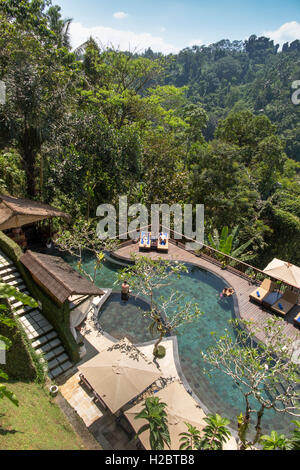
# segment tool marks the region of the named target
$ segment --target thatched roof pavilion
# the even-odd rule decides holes
[[[101,296],[105,293],[89,280],[82,276],[61,258],[59,257],[33,252],[29,250],[19,259],[22,263],[30,272],[35,282],[39,285],[55,300],[62,305],[70,297],[76,295]]]
[[[26,199],[21,199],[8,196],[0,195],[0,230],[12,229],[13,228],[18,228],[24,225],[30,224],[44,219],[56,217],[61,217],[67,220],[71,219],[69,215],[49,205]]]

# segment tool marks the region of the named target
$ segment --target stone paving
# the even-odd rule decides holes
[[[13,309],[14,314],[21,324],[28,338],[32,343],[33,348],[40,352],[45,354],[44,361],[48,362],[49,377],[52,379],[65,372],[72,367],[72,364],[56,332],[53,327],[43,315],[39,308],[33,308],[29,306],[25,306],[12,296],[9,301]],[[0,277],[1,281],[15,287],[24,294],[30,295],[24,282],[14,263],[0,249]]]

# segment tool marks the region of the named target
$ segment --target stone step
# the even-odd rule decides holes
[[[41,360],[44,364],[50,378],[54,379],[69,369],[73,366],[55,330],[45,317],[44,317],[39,309],[24,305],[13,296],[9,300],[14,310],[14,314],[19,320],[32,344],[33,348],[39,353],[43,353]],[[30,296],[30,294],[20,274],[12,261],[0,251],[0,280],[10,285],[15,287],[21,292]]]
[[[50,371],[49,372],[49,376],[52,380],[56,378],[65,372],[73,367],[73,365],[69,360],[60,365]]]
[[[39,354],[39,352],[45,354],[45,356],[50,352],[54,350],[57,350],[62,347],[63,348],[62,344],[59,338],[58,337],[48,342],[43,345],[36,348],[36,350]],[[50,361],[51,359],[56,356],[53,356],[48,358]]]
[[[53,371],[52,370],[62,366],[62,364],[69,360],[69,359],[68,355],[64,352],[63,353],[48,362],[49,371]]]
[[[22,279],[21,275],[17,272],[6,273],[4,274],[1,272],[0,274],[2,281],[6,283],[10,283],[10,281],[19,280],[17,279]]]
[[[27,313],[19,318],[21,323],[27,334],[28,338],[32,341],[36,340],[40,337],[45,335],[53,331],[53,327],[42,315],[39,310],[36,309]]]
[[[11,286],[15,287],[19,287],[19,285],[25,285],[23,279],[24,278],[19,277],[14,279],[7,283]]]
[[[34,308],[26,305],[20,304],[22,305],[13,310],[13,314],[18,317],[20,317],[34,310]]]
[[[12,274],[13,273],[18,272],[16,267],[14,266],[16,265],[8,265],[10,266],[4,265],[0,265],[0,277],[2,277],[6,275]]]
[[[47,353],[45,354],[45,358],[48,362],[56,358],[65,352],[64,347],[61,345],[56,348],[51,350]]]
[[[5,255],[4,256],[1,252],[0,259],[0,264],[5,266],[12,265],[14,264],[12,260]]]
[[[8,299],[13,308],[17,309],[23,306],[23,304],[20,300],[19,302],[15,297],[11,297]]]

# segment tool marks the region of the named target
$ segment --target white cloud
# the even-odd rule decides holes
[[[188,45],[190,47],[194,46],[195,45],[199,46],[203,45],[203,41],[200,39],[195,39],[197,40],[190,41]]]
[[[160,32],[164,33],[165,32],[168,30],[164,27],[161,27],[160,30]]]
[[[300,39],[300,23],[296,22],[297,21],[294,21],[283,24],[281,27],[274,31],[267,31],[263,33],[263,35],[272,39],[273,39],[276,44],[280,44],[281,46],[286,42],[292,42],[297,39]]]
[[[89,28],[85,27],[79,22],[71,23],[70,31],[72,47],[75,48],[81,45],[91,36],[105,46],[108,45],[112,45],[121,50],[137,50],[138,53],[150,47],[155,52],[169,53],[172,52],[177,52],[180,50],[171,44],[165,42],[163,38],[154,36],[151,34],[146,32],[142,33],[137,33],[130,31],[124,31],[102,26],[98,26]]]
[[[121,20],[127,18],[129,15],[127,13],[123,12],[115,12],[113,15],[114,18],[117,19]]]

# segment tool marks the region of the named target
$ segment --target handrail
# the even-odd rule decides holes
[[[235,270],[237,274],[242,274],[250,280],[256,280],[256,276],[259,275],[270,278],[278,282],[282,282],[283,284],[292,286],[293,285],[286,282],[282,281],[267,274],[262,270],[238,259],[228,254],[226,254],[206,244],[193,239],[185,235],[174,230],[170,230],[170,228],[160,224],[161,229],[164,229],[171,232],[169,233],[173,235],[173,241],[178,245],[182,245],[182,248],[196,255],[195,250],[187,250],[185,244],[179,241],[180,239],[187,242],[192,242],[198,244],[200,249],[204,247],[207,250],[222,257],[226,262],[230,261],[244,268],[244,270],[237,269],[229,264],[224,267],[228,269]],[[150,225],[135,230],[129,231],[121,236],[135,232],[139,232],[147,228],[149,229],[152,226]],[[210,258],[222,266],[222,262],[217,258]],[[178,235],[181,237],[178,241],[174,237],[174,234]],[[245,271],[250,270],[255,274],[253,276]],[[118,238],[122,235],[120,235],[114,238]],[[204,253],[204,256],[209,256]],[[297,286],[293,286],[295,288]]]
[[[235,258],[228,254],[226,254],[210,246],[205,244],[206,243],[199,242],[174,230],[170,230],[175,234],[180,235],[182,239],[184,239],[190,242],[196,243],[196,244],[200,245],[201,248],[204,247],[216,253],[217,253],[223,257],[228,258],[237,263],[241,264],[262,274],[266,277],[266,273],[258,268],[255,267]],[[162,227],[166,229],[168,227],[166,227],[162,225]],[[193,251],[195,250],[190,250]]]

